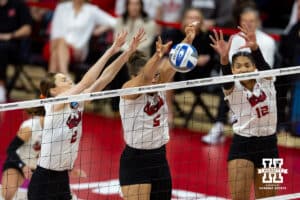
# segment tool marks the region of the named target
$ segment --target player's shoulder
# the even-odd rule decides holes
[[[21,123],[20,128],[23,128],[21,129],[26,128],[30,128],[30,129],[35,125],[37,118],[33,117],[30,118],[22,122],[22,125]]]

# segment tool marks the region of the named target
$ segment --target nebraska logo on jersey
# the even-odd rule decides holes
[[[263,102],[266,100],[266,93],[265,95],[264,91],[261,91],[260,95],[258,97],[254,95],[251,95],[253,96],[247,98],[249,102],[252,107],[256,106],[258,103]]]
[[[148,114],[147,115],[151,116],[152,115],[157,112],[158,112],[159,109],[164,105],[164,101],[163,100],[160,96],[156,95],[155,96],[152,102],[149,102],[149,100],[144,108],[144,112]]]
[[[77,127],[80,122],[82,118],[82,113],[79,111],[75,112],[77,113],[71,113],[69,117],[68,116],[67,124],[70,129],[75,128],[73,127]]]

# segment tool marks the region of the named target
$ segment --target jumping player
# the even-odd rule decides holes
[[[237,117],[237,121],[233,126],[234,135],[229,154],[228,161],[228,166],[229,182],[232,200],[241,199],[245,200],[250,198],[251,185],[254,183],[255,193],[255,198],[260,198],[274,196],[276,193],[275,189],[266,189],[262,179],[262,174],[258,174],[258,169],[263,167],[263,158],[278,158],[277,137],[275,134],[277,121],[276,92],[274,85],[274,79],[268,77],[228,83],[223,85],[225,98],[228,102],[231,109]],[[238,74],[250,72],[257,70],[266,70],[271,68],[264,59],[256,40],[255,32],[251,31],[246,25],[238,28],[243,32],[239,35],[244,38],[246,42],[242,48],[250,47],[252,53],[243,52],[239,52],[233,55],[231,68],[229,65],[228,55],[232,39],[231,37],[228,43],[224,41],[222,32],[218,33],[214,30],[214,37],[211,35],[212,43],[211,45],[220,56],[220,60],[222,67],[223,75],[234,74]]]
[[[72,199],[70,191],[68,171],[72,170],[78,153],[79,143],[82,133],[82,115],[84,106],[82,102],[73,102],[65,104],[46,104],[45,109],[44,130],[42,135],[41,152],[37,168],[33,174],[28,191],[28,200],[35,200],[45,199],[49,200],[68,200]],[[129,57],[136,49],[141,42],[145,34],[144,30],[141,28],[132,40],[128,50],[124,51],[117,59],[106,68],[98,79],[97,79],[105,64],[110,57],[119,51],[124,42],[127,35],[124,31],[117,36],[113,44],[96,63],[89,70],[78,84],[74,85],[72,81],[66,76],[60,73],[56,74],[49,74],[46,78],[41,81],[40,86],[41,92],[43,96],[48,97],[67,96],[82,93],[89,93],[95,91],[101,91],[115,76],[123,64],[127,61]]]
[[[43,128],[43,120],[45,112],[44,107],[38,107],[36,108],[27,109],[26,111],[30,116],[30,118],[22,122],[16,136],[9,145],[7,149],[7,158],[3,166],[2,179],[2,197],[6,200],[12,200],[15,194],[18,189],[23,183],[25,179],[31,179],[32,170],[36,169],[37,160],[40,152],[40,148],[42,132]]]
[[[125,200],[136,200],[141,199],[145,200],[149,199],[166,200],[171,199],[171,192],[172,186],[170,172],[166,156],[166,148],[165,146],[169,139],[168,114],[165,92],[156,92],[154,93],[129,95],[121,97],[119,105],[123,128],[126,146],[120,158],[120,165],[119,176],[122,193]],[[156,52],[148,61],[143,53],[137,52],[131,56],[127,64],[131,79],[123,85],[123,88],[135,87],[148,85],[169,82],[173,77],[175,72],[168,60],[162,60],[164,53],[169,49],[171,42],[163,45],[160,37],[156,44]],[[186,36],[183,42],[191,44],[194,39],[196,33],[194,25],[190,25],[185,29]]]

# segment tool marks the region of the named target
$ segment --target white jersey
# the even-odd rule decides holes
[[[274,80],[258,79],[254,87],[253,92],[250,91],[243,86],[242,86],[240,82],[236,82],[232,93],[224,98],[229,101],[230,107],[234,114],[237,118],[237,122],[233,125],[233,129],[234,133],[243,136],[247,137],[256,136],[266,136],[274,134],[276,130],[277,120],[276,92],[274,84]]]
[[[152,96],[146,94],[142,94],[141,96],[134,100],[128,100],[121,97],[120,104],[120,113],[122,121],[124,136],[125,141],[128,146],[138,149],[155,149],[161,147],[169,141],[168,113],[166,101],[165,93],[159,92]]]
[[[77,157],[79,147],[79,143],[82,135],[82,125],[83,103],[72,102],[66,105],[62,110],[53,113],[53,105],[45,105],[45,109],[46,113],[44,120],[44,130],[42,136],[41,154],[39,160],[38,165],[44,168],[53,170],[58,171],[69,170],[73,168],[75,161]]]
[[[17,149],[16,153],[17,153],[22,161],[28,166],[33,169],[35,169],[37,164],[37,160],[39,156],[41,144],[42,131],[43,131],[41,124],[40,117],[35,116],[35,117],[29,119],[23,122],[20,127],[21,128],[29,127],[31,130],[31,135],[30,139]]]

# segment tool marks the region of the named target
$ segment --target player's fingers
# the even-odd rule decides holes
[[[237,28],[242,32],[246,34],[247,33],[245,29],[243,27],[239,26]]]
[[[209,45],[215,50],[217,49],[216,45],[212,44]]]
[[[209,37],[212,41],[215,45],[217,42],[213,36],[211,35],[209,35]]]
[[[158,42],[161,44],[162,44],[162,40],[160,35],[158,38]]]
[[[219,37],[217,32],[214,28],[213,30],[216,41],[219,41]]]
[[[247,41],[249,40],[248,36],[245,35],[241,33],[238,34],[238,35],[243,38]]]
[[[220,40],[224,40],[223,32],[224,31],[220,30]]]

